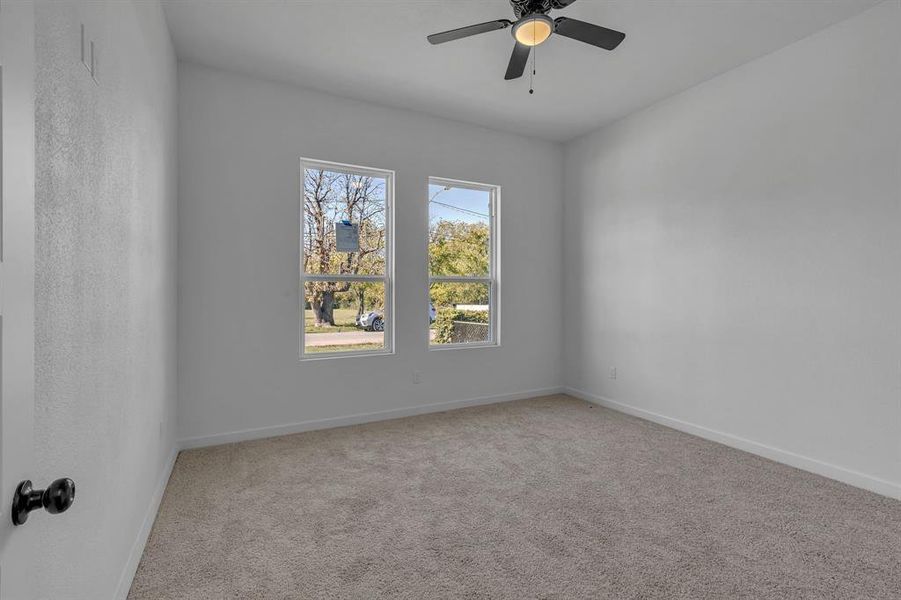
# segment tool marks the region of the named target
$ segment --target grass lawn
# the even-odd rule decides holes
[[[360,331],[355,324],[356,309],[347,308],[334,309],[335,327],[315,327],[312,310],[305,310],[305,332],[310,333]]]
[[[321,346],[308,346],[304,349],[307,354],[320,353],[356,351],[377,350],[384,348],[383,344],[356,344],[354,345],[343,345]],[[330,331],[334,331],[334,329],[330,329]]]

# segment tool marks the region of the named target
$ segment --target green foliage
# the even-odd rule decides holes
[[[429,265],[431,275],[451,276],[460,275],[487,276],[489,272],[489,245],[490,231],[487,223],[470,223],[458,221],[441,220],[431,225],[429,235]]]
[[[484,305],[489,303],[488,292],[488,286],[480,283],[457,283],[439,282],[433,283],[430,287],[430,297],[436,309],[451,308],[457,304],[461,304]]]
[[[470,223],[459,221],[441,220],[431,225],[429,235],[429,258],[430,274],[434,276],[487,276],[489,272],[489,257],[490,231],[487,223]],[[485,284],[455,283],[442,283],[433,283],[430,289],[430,298],[436,307],[448,307],[458,304],[488,304],[488,288]]]
[[[436,334],[434,340],[435,343],[443,344],[452,342],[453,328],[453,321],[459,321],[485,323],[489,323],[489,315],[487,311],[469,311],[459,310],[452,308],[442,308],[437,311],[435,326]]]

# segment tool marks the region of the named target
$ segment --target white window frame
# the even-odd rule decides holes
[[[489,192],[490,215],[489,224],[490,247],[489,252],[489,273],[487,277],[469,276],[432,276],[427,261],[429,292],[433,283],[452,282],[489,284],[489,340],[485,342],[450,344],[433,344],[427,335],[427,344],[430,351],[501,347],[501,308],[500,296],[501,292],[500,261],[500,220],[501,186],[490,184],[430,176],[427,185],[440,185]],[[426,212],[426,227],[428,232],[431,211],[429,206]],[[429,196],[427,188],[426,197],[428,203]]]
[[[299,355],[301,361],[370,356],[395,355],[394,344],[394,218],[395,172],[390,170],[305,158],[301,157],[300,162],[300,182],[299,291]],[[348,174],[368,176],[385,180],[385,217],[386,221],[385,268],[384,275],[308,274],[304,272],[305,246],[304,191],[305,173],[307,169],[319,169]],[[313,281],[381,282],[384,286],[385,302],[384,313],[385,323],[383,348],[372,350],[342,351],[323,353],[305,353],[305,308],[306,300],[305,283]]]

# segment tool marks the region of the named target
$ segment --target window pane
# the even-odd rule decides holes
[[[490,328],[490,285],[484,283],[437,282],[430,285],[430,297],[431,301],[430,312],[430,340],[433,345],[477,343],[491,342]]]
[[[340,274],[380,275],[385,273],[386,249],[386,199],[387,187],[385,178],[319,169],[304,170],[303,226],[304,230],[304,272],[311,274]]]
[[[431,276],[476,276],[487,277],[490,272],[490,230],[491,192],[486,190],[476,190],[430,183],[429,188],[429,266]]]
[[[386,326],[385,299],[385,286],[383,282],[318,281],[305,283],[304,330],[304,354],[340,352],[356,352],[385,349],[384,331]]]

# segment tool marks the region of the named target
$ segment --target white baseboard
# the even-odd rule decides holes
[[[715,430],[618,402],[573,388],[567,387],[565,393],[594,404],[644,419],[766,458],[781,463],[833,479],[886,496],[901,500],[901,484],[875,477],[815,459]]]
[[[198,448],[298,433],[360,424],[469,407],[524,399],[562,393],[565,389],[561,387],[551,387],[498,395],[443,402],[364,413],[265,427],[248,429],[218,434],[182,439],[179,445],[181,449]]]
[[[160,504],[171,474],[179,451],[178,448],[173,448],[162,471],[159,480],[148,505],[144,520],[129,553],[126,563],[119,580],[114,598],[118,600],[126,600],[129,592],[147,541],[159,510]]]

